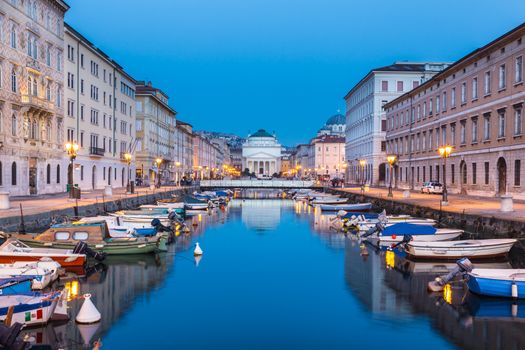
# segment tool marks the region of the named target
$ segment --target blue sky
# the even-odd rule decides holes
[[[275,131],[283,144],[290,145],[308,141],[330,116],[345,109],[343,95],[373,67],[386,65],[398,60],[435,60],[454,61],[525,21],[525,0],[400,1],[380,0],[357,1],[351,0],[128,0],[67,0],[71,7],[65,20],[122,65],[137,80],[150,80],[170,96],[170,103],[179,113],[178,117],[194,125],[194,129],[230,132],[243,136],[260,128]]]

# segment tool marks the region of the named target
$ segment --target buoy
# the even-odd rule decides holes
[[[518,288],[517,284],[513,281],[511,287],[511,296],[514,298],[518,298]]]
[[[101,315],[91,300],[91,294],[84,294],[84,301],[82,306],[75,319],[77,323],[86,324],[95,323],[101,321]]]
[[[199,243],[197,241],[194,251],[194,256],[199,256],[203,255],[203,252],[201,248],[200,247]]]

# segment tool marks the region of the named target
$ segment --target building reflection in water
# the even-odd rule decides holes
[[[367,245],[369,256],[362,256],[359,242],[348,238],[346,242],[345,255],[345,280],[352,291],[370,311],[377,315],[390,317],[399,320],[409,317],[426,316],[430,318],[432,326],[461,349],[525,349],[525,333],[523,329],[525,322],[525,301],[516,302],[511,300],[496,299],[479,297],[470,293],[461,281],[454,282],[446,287],[442,293],[428,294],[427,283],[436,277],[446,273],[455,267],[455,263],[439,262],[412,262],[392,252],[386,252]],[[488,262],[475,264],[476,267],[491,268],[511,268],[509,262]]]
[[[269,199],[235,199],[231,201],[229,210],[232,212],[240,212],[242,221],[248,229],[260,232],[274,230],[279,224],[281,220],[281,215],[283,210],[288,210],[293,207],[294,203],[292,200],[267,198]]]

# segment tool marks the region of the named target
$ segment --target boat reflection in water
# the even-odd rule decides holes
[[[391,251],[380,250],[368,245],[369,256],[365,259],[360,255],[358,242],[348,239],[345,254],[345,278],[350,288],[369,309],[375,314],[401,319],[409,314],[425,316],[431,318],[431,325],[459,347],[463,349],[525,349],[525,333],[523,329],[525,318],[525,301],[519,301],[485,298],[471,294],[462,281],[456,281],[445,286],[443,293],[427,293],[427,283],[436,277],[445,274],[455,267],[455,263],[431,262],[413,262]],[[508,262],[485,262],[474,265],[480,268],[512,268]]]

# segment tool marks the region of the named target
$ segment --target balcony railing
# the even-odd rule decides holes
[[[104,156],[105,152],[105,149],[96,147],[90,147],[90,155]]]
[[[32,107],[40,109],[49,110],[53,110],[54,106],[53,102],[38,97],[33,95],[23,95],[22,94],[21,99],[22,104],[31,106]]]

